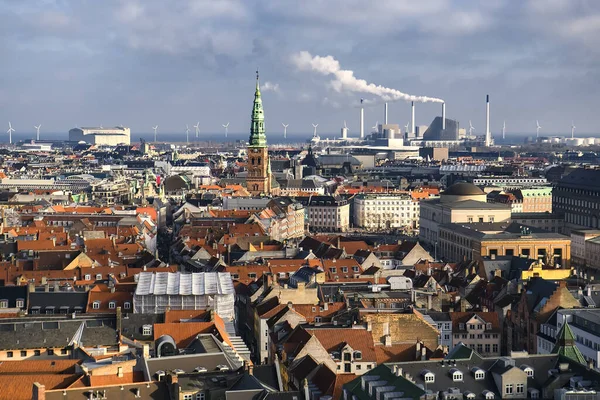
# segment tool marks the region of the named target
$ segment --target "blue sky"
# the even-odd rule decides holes
[[[342,69],[352,70],[356,77],[410,94],[443,98],[447,104],[447,117],[458,119],[464,128],[470,119],[480,134],[484,126],[485,94],[490,93],[492,104],[492,131],[499,131],[505,118],[508,132],[534,132],[537,118],[546,133],[567,133],[573,119],[579,132],[599,132],[597,114],[600,107],[600,0],[377,0],[176,0],[0,0],[0,54],[0,127],[11,121],[17,131],[33,131],[33,124],[42,123],[44,131],[64,132],[76,125],[128,125],[135,132],[151,132],[151,126],[158,124],[162,132],[180,132],[199,121],[201,132],[222,132],[221,124],[230,121],[229,132],[249,131],[255,69],[260,68],[268,133],[281,133],[281,122],[289,123],[288,133],[312,132],[311,123],[319,123],[320,132],[337,132],[346,119],[352,136],[358,131],[358,112],[355,105],[362,94],[337,89],[331,77],[300,68],[294,63],[294,56],[303,51],[338,59]],[[390,121],[404,125],[409,119],[410,105],[402,101],[390,104]],[[417,104],[417,123],[426,125],[441,110],[438,104]],[[366,128],[382,118],[382,106],[366,109]]]

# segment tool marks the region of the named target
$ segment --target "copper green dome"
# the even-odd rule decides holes
[[[486,194],[478,187],[473,184],[465,182],[459,182],[452,185],[446,190],[441,194],[446,195],[463,196],[482,195]]]

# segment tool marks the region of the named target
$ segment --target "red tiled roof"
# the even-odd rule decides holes
[[[154,324],[154,341],[164,335],[168,335],[172,337],[176,344],[177,348],[185,348],[195,339],[198,334],[205,333],[210,333],[214,334],[219,333],[214,322],[189,322],[187,323],[166,323]]]
[[[306,329],[307,332],[317,338],[323,347],[329,352],[338,351],[346,344],[354,349],[362,352],[362,360],[376,362],[376,357],[372,334],[365,329],[341,328],[328,328],[324,329]]]

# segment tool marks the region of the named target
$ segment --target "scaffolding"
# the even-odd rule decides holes
[[[164,313],[167,309],[176,310],[200,310],[213,309],[223,320],[233,320],[234,314],[235,291],[230,273],[205,272],[199,273],[143,272],[138,275],[138,283],[133,301],[135,313]]]

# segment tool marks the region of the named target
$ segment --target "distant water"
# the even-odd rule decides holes
[[[226,139],[223,132],[213,133],[208,133],[202,132],[197,139],[193,133],[189,138],[190,142],[231,142],[239,140],[249,141],[249,133],[229,133]],[[312,137],[312,132],[308,132],[303,134],[295,133],[289,133],[285,139],[282,132],[277,132],[273,133],[267,133],[268,144],[279,144],[304,143]],[[505,139],[502,139],[501,135],[494,133],[493,136],[496,144],[523,144],[526,139],[535,140],[535,133],[507,133]],[[186,142],[186,133],[163,133],[159,132],[156,139],[160,142],[181,143]],[[59,133],[41,132],[40,137],[41,140],[68,140],[68,133],[63,132]],[[154,141],[154,135],[152,132],[148,133],[138,133],[132,132],[131,137],[132,144],[138,142],[142,138],[149,142]],[[13,133],[13,142],[28,141],[35,139],[36,133]],[[319,133],[320,139],[332,139],[339,138],[339,133]],[[576,133],[576,137],[583,138],[592,137],[596,137],[600,138],[600,133]],[[540,137],[570,137],[570,133],[566,134],[544,134]],[[8,143],[8,134],[0,134],[0,143]]]

